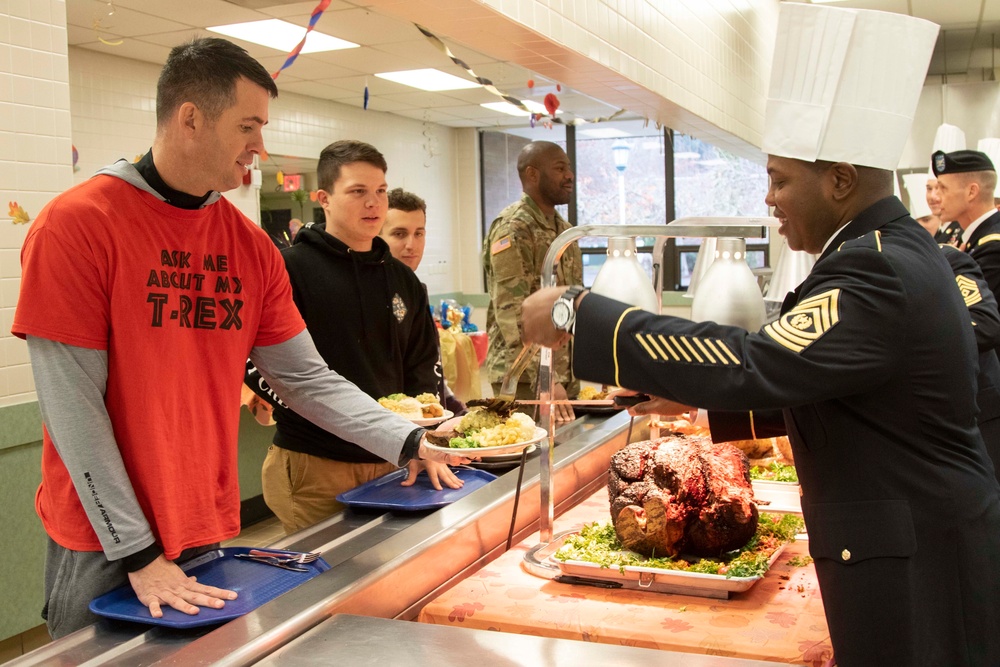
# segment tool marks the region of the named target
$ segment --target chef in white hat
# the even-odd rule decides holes
[[[919,224],[933,236],[939,232],[941,225],[939,217],[933,213],[926,200],[926,191],[929,178],[927,172],[917,172],[919,173],[906,174],[902,176],[910,204],[910,214]]]
[[[757,331],[652,314],[586,291],[566,299],[563,286],[540,291],[526,299],[523,312],[525,340],[556,346],[575,330],[574,367],[582,379],[621,386],[653,397],[632,409],[636,413],[678,414],[690,405],[708,409],[713,439],[721,441],[789,434],[802,491],[802,504],[837,665],[1000,665],[1000,577],[994,576],[1000,557],[1000,490],[976,423],[977,350],[968,310],[940,249],[893,195],[892,177],[906,140],[938,30],[936,25],[904,15],[782,2],[763,138],[771,184],[766,197],[791,248],[821,254],[807,279],[784,299],[781,317]],[[656,498],[639,501],[655,516]],[[651,520],[646,530],[664,528]]]

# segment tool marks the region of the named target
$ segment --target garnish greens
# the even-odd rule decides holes
[[[753,466],[750,470],[750,478],[770,481],[787,482],[799,482],[794,465],[783,464],[777,461],[773,461],[766,467]]]
[[[804,526],[803,520],[797,515],[761,513],[755,535],[741,548],[728,553],[719,558],[703,558],[691,561],[678,558],[652,556],[648,558],[625,549],[618,539],[611,521],[594,522],[584,525],[580,532],[567,538],[553,557],[563,561],[572,560],[594,563],[604,568],[617,567],[623,574],[625,566],[638,566],[736,577],[740,578],[762,576],[768,570],[770,557],[781,544],[793,541]]]
[[[808,565],[813,562],[813,558],[810,556],[797,556],[790,558],[788,562],[790,566],[797,567],[803,567]]]

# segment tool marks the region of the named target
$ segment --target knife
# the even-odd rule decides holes
[[[574,585],[584,585],[608,589],[616,589],[624,587],[622,583],[581,577],[570,575],[561,574],[553,578],[553,581],[560,583]]]

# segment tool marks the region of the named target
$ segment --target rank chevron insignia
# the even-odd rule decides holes
[[[982,301],[982,297],[977,283],[973,280],[963,275],[957,275],[956,282],[967,307],[970,307]]]
[[[794,352],[799,353],[818,340],[839,322],[839,303],[840,289],[837,288],[808,298],[798,304],[795,308],[764,328],[765,333],[778,343]]]

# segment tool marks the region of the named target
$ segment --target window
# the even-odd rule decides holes
[[[539,127],[481,131],[483,238],[498,213],[522,194],[515,166],[520,149],[532,140],[550,140],[566,148],[568,140],[576,177],[575,204],[557,209],[573,225],[664,224],[676,218],[699,216],[766,216],[767,175],[764,166],[731,154],[692,137],[673,133],[638,120],[591,123],[569,128],[557,124],[552,130]],[[665,245],[663,261],[666,289],[684,290],[688,285],[701,242],[701,238],[677,238]],[[583,254],[584,284],[590,286],[605,261],[607,242],[605,238],[584,238],[579,243]],[[747,239],[747,258],[752,270],[769,265],[768,239]],[[639,261],[653,278],[653,237],[636,239]]]
[[[674,134],[674,181],[676,214],[677,218],[700,216],[767,216],[768,212],[764,200],[768,185],[765,167],[734,155],[690,136]],[[690,238],[678,238],[675,243],[674,289],[687,289],[702,239]],[[752,270],[769,266],[768,239],[747,239],[747,261]]]

